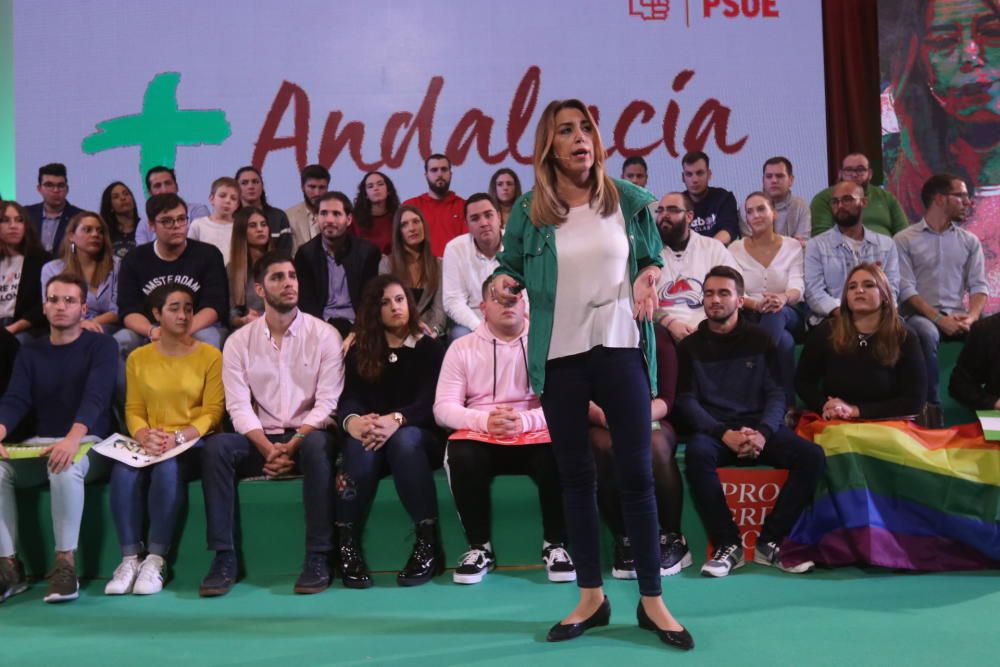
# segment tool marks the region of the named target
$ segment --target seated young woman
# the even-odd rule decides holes
[[[762,192],[754,192],[745,199],[745,215],[751,234],[732,243],[729,248],[744,279],[745,293],[743,312],[750,320],[766,330],[777,347],[780,364],[782,386],[786,390],[786,407],[795,407],[794,379],[794,347],[797,340],[802,338],[805,324],[802,315],[794,306],[801,301],[804,293],[804,257],[801,245],[796,239],[780,235],[775,231],[776,209],[770,197]]]
[[[253,264],[271,249],[274,243],[270,225],[263,209],[249,206],[240,209],[233,215],[233,230],[231,244],[230,261],[227,268],[229,282],[230,306],[229,325],[233,331],[255,320],[264,313],[263,299],[256,293],[252,272]]]
[[[900,318],[886,275],[875,264],[861,263],[848,274],[839,309],[808,335],[795,375],[795,388],[808,408],[826,419],[866,419],[909,418],[920,412],[926,397],[925,366],[918,338],[908,331]]]
[[[49,258],[39,241],[27,210],[15,201],[0,201],[0,324],[22,343],[43,332],[47,323],[43,315],[41,283],[40,278],[42,268]]]
[[[660,530],[660,576],[674,575],[692,564],[692,557],[681,531],[681,515],[683,499],[683,483],[675,456],[678,440],[675,430],[667,418],[675,404],[677,377],[677,358],[676,347],[665,327],[655,326],[658,395],[652,399],[651,410],[653,425],[651,437],[654,486]],[[589,409],[589,434],[598,474],[598,503],[601,514],[615,538],[615,543],[612,576],[619,579],[637,579],[635,564],[630,542],[627,537],[615,469],[612,441],[603,410],[591,401]]]
[[[442,296],[441,259],[434,256],[430,248],[430,241],[425,220],[418,208],[406,205],[399,208],[393,218],[391,251],[380,261],[379,273],[395,275],[411,292],[416,304],[416,312],[422,332],[435,338],[445,332],[446,322]]]
[[[129,355],[126,366],[127,380],[125,418],[129,432],[148,455],[158,456],[195,439],[204,438],[217,429],[223,415],[225,399],[221,376],[222,354],[217,348],[194,339],[190,333],[194,310],[194,292],[182,283],[171,283],[154,289],[148,298],[162,334],[159,339],[135,350]],[[185,499],[186,487],[197,461],[198,444],[177,456],[143,468],[135,468],[117,461],[111,472],[111,507],[123,559],[105,588],[107,595],[137,594],[146,595],[161,592],[164,580],[165,560],[175,535],[179,513]],[[143,540],[143,525],[148,525],[148,540]]]
[[[397,277],[385,274],[372,279],[363,292],[355,328],[356,338],[345,359],[345,386],[338,408],[345,437],[341,450],[340,469],[336,479],[337,498],[336,513],[339,532],[339,558],[345,587],[368,588],[373,582],[361,552],[361,526],[372,504],[380,477],[391,474],[403,505],[415,525],[416,539],[409,559],[396,578],[400,586],[421,585],[445,569],[438,522],[438,507],[432,471],[441,464],[445,442],[436,428],[433,409],[437,381],[443,357],[443,348],[432,338],[421,334],[413,297]]]

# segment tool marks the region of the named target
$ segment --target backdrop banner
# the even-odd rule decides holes
[[[168,5],[104,0],[43,0],[14,3],[17,187],[20,201],[34,202],[37,166],[54,160],[67,163],[73,204],[96,209],[104,186],[122,179],[141,195],[143,170],[157,164],[176,165],[181,196],[204,203],[212,180],[249,163],[262,168],[269,202],[283,208],[300,202],[298,170],[315,161],[331,168],[332,187],[354,195],[363,172],[380,169],[392,178],[402,199],[426,191],[422,158],[433,152],[446,152],[454,163],[453,189],[462,196],[486,189],[491,175],[500,166],[514,167],[529,190],[532,143],[538,116],[549,100],[576,96],[596,108],[615,177],[625,156],[645,155],[654,194],[681,187],[679,156],[689,149],[703,149],[712,157],[713,184],[733,189],[739,198],[760,187],[763,160],[785,154],[795,165],[795,192],[807,198],[825,186],[826,135],[820,0],[506,0],[425,0],[413,3],[378,0],[227,1],[176,0]]]
[[[879,22],[883,155],[888,176],[887,187],[898,197],[912,221],[920,220],[925,212],[919,196],[922,184],[934,173],[948,172],[965,179],[970,190],[975,189],[974,209],[965,226],[982,240],[991,292],[987,312],[1000,311],[1000,108],[1000,17],[995,0],[879,0]]]

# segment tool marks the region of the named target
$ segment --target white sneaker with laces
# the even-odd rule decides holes
[[[470,545],[470,549],[462,556],[453,575],[453,582],[460,584],[477,584],[495,567],[496,563],[495,557],[489,545]]]
[[[133,588],[133,593],[137,595],[150,595],[158,593],[163,589],[163,572],[165,565],[164,559],[160,556],[149,554],[139,567],[138,573]]]
[[[123,558],[122,562],[116,567],[111,580],[106,584],[105,591],[105,595],[124,595],[132,593],[135,582],[140,568],[140,564],[137,556],[129,556]]]
[[[546,544],[543,549],[542,554],[543,562],[547,571],[549,580],[557,583],[576,581],[577,577],[575,567],[570,556],[562,544]]]

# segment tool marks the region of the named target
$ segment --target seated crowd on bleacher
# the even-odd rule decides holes
[[[428,191],[401,202],[391,178],[377,171],[364,175],[353,198],[331,189],[328,169],[310,164],[300,173],[303,201],[284,211],[268,203],[260,171],[247,166],[210,184],[207,207],[181,198],[174,170],[157,166],[146,175],[145,220],[128,185],[116,180],[101,195],[99,214],[69,204],[67,169],[57,162],[38,169],[38,205],[0,204],[0,443],[54,437],[43,458],[15,458],[0,444],[0,601],[28,587],[18,554],[15,488],[50,483],[56,552],[45,601],[75,600],[79,589],[75,561],[86,483],[110,478],[110,503],[123,558],[106,587],[107,595],[161,591],[188,481],[201,476],[213,562],[199,589],[203,596],[224,595],[237,581],[236,483],[247,477],[302,475],[307,549],[295,592],[319,593],[339,574],[346,587],[372,586],[361,538],[380,478],[389,475],[416,530],[412,551],[396,578],[400,586],[420,585],[445,569],[433,472],[444,465],[469,547],[452,575],[457,583],[477,584],[497,563],[491,540],[490,484],[496,475],[528,475],[537,486],[543,524],[542,560],[551,581],[574,581],[559,476],[540,400],[530,387],[527,298],[505,299],[494,290],[507,222],[523,194],[515,171],[500,168],[484,191],[463,199],[451,190],[452,164],[437,153],[424,161]],[[739,202],[732,192],[712,185],[708,155],[693,151],[680,160],[684,191],[669,192],[650,206],[662,243],[655,321],[657,391],[651,398],[653,474],[660,533],[660,574],[673,575],[693,562],[681,530],[682,476],[675,456],[679,441],[686,442],[685,476],[714,548],[701,573],[719,577],[744,564],[743,548],[716,470],[719,466],[761,464],[791,471],[756,545],[755,562],[796,573],[809,566],[784,567],[779,549],[824,474],[824,451],[794,432],[798,402],[826,419],[914,418],[928,428],[942,427],[937,350],[941,340],[968,340],[950,384],[953,397],[975,409],[1000,407],[997,315],[980,320],[988,292],[980,240],[961,227],[971,200],[963,179],[942,173],[927,180],[921,194],[927,214],[911,224],[892,194],[871,184],[872,171],[864,154],[845,156],[839,181],[807,202],[792,193],[794,167],[784,156],[765,161],[761,188]],[[606,414],[593,402],[585,418],[598,479],[597,506],[615,538],[613,577],[636,578]],[[198,439],[185,453],[139,469],[79,449],[82,442],[102,439],[118,430],[155,456]],[[643,158],[628,158],[619,185],[651,200]]]

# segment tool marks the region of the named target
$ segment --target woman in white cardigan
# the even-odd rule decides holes
[[[794,307],[802,298],[804,291],[804,257],[801,245],[796,239],[777,234],[774,226],[776,211],[772,200],[764,192],[754,192],[745,199],[745,217],[752,234],[735,242],[728,247],[739,266],[745,283],[744,315],[767,331],[777,346],[781,381],[786,393],[787,407],[795,406],[794,379],[794,344],[804,334],[804,320],[800,311]]]

